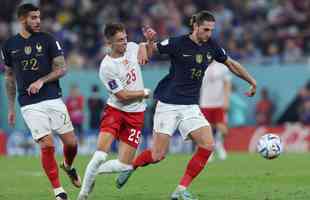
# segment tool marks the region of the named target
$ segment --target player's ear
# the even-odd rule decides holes
[[[20,21],[20,23],[25,24],[27,16],[23,16],[25,15],[21,16],[17,19]]]

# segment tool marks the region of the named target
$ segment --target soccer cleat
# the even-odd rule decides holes
[[[129,170],[123,171],[119,174],[119,175],[116,180],[116,187],[119,189],[121,189],[126,183],[134,171],[134,169]]]
[[[69,199],[66,193],[64,192],[62,192],[56,195],[56,200],[69,200]]]
[[[65,166],[63,161],[60,165],[60,168],[64,170],[70,179],[72,183],[75,187],[80,188],[81,186],[81,179],[77,172],[75,168],[67,169]]]
[[[199,199],[195,197],[186,189],[184,190],[182,190],[174,191],[171,196],[171,200],[197,200]]]

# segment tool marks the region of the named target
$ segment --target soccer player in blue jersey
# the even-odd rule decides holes
[[[241,64],[227,56],[225,52],[211,36],[215,25],[215,20],[212,14],[207,11],[201,11],[193,16],[191,20],[192,30],[190,34],[167,39],[159,43],[154,43],[153,49],[162,54],[168,54],[171,61],[170,73],[160,81],[155,91],[154,96],[158,101],[154,117],[154,126],[153,145],[151,149],[147,149],[137,156],[133,163],[134,169],[121,173],[117,180],[117,186],[120,188],[125,184],[134,170],[140,167],[159,162],[164,159],[166,152],[168,151],[169,141],[174,132],[178,129],[184,139],[190,139],[197,144],[197,149],[188,164],[184,174],[179,183],[176,189],[172,194],[171,199],[197,200],[187,189],[196,176],[198,176],[205,166],[213,150],[214,144],[211,127],[199,109],[199,94],[204,73],[210,63],[214,60],[224,64],[236,75],[249,83],[251,87],[246,94],[252,97],[256,91],[256,81],[244,68]]]
[[[73,184],[77,187],[81,187],[81,182],[76,170],[72,168],[72,164],[77,153],[77,142],[69,116],[65,105],[61,99],[62,94],[58,79],[65,75],[67,69],[61,45],[55,38],[48,34],[40,31],[40,13],[39,8],[31,4],[22,4],[17,11],[17,15],[22,29],[17,35],[13,36],[6,41],[1,51],[5,66],[5,82],[8,99],[8,123],[13,127],[15,123],[15,110],[16,84],[18,92],[18,100],[21,107],[21,113],[27,125],[31,132],[33,139],[40,145],[41,151],[41,164],[54,190],[56,200],[68,200],[67,194],[62,187],[59,179],[57,163],[55,157],[55,149],[52,134],[52,132],[57,132],[63,144],[64,159],[60,166],[67,174],[70,178]]]

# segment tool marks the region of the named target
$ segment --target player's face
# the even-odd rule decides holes
[[[215,22],[209,21],[204,21],[201,25],[197,25],[196,28],[197,33],[196,31],[198,41],[201,42],[207,42],[210,37],[211,37],[212,33],[213,30],[215,26]]]
[[[23,24],[25,29],[30,33],[39,32],[40,30],[40,11],[32,11],[30,12],[29,12],[27,16],[22,19],[22,24]]]
[[[125,52],[126,51],[127,41],[127,36],[126,32],[117,32],[112,39],[112,44],[111,42],[112,48],[112,50],[117,52],[121,54]]]

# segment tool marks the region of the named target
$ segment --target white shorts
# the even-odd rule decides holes
[[[57,99],[47,100],[37,103],[21,107],[21,112],[24,119],[27,125],[31,132],[33,139],[37,140],[45,136],[50,134],[54,131],[60,134],[64,134],[74,130],[66,107],[62,100],[59,98]]]
[[[205,118],[200,109],[198,105],[183,105],[167,104],[159,101],[156,106],[154,117],[154,131],[172,136],[178,128],[180,133],[184,140],[188,139],[189,134],[193,131],[205,126],[210,126],[209,122]]]

